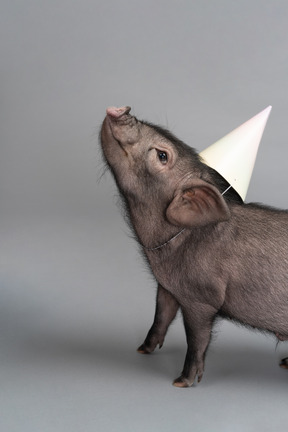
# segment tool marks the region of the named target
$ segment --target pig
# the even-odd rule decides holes
[[[182,312],[187,343],[187,350],[182,374],[172,382],[177,387],[189,387],[202,380],[206,352],[210,342],[214,323],[219,318],[229,319],[249,327],[274,334],[280,342],[288,339],[288,211],[253,203],[245,204],[237,193],[218,172],[204,164],[196,150],[184,143],[163,127],[144,121],[140,121],[130,114],[131,108],[127,106],[121,108],[109,107],[100,132],[100,140],[104,158],[114,177],[124,204],[132,228],[157,282],[157,295],[154,321],[143,343],[138,349],[139,353],[148,354],[153,352],[157,346],[162,347],[166,333],[178,310]],[[288,369],[288,358],[282,360],[281,366]]]

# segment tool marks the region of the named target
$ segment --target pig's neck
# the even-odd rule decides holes
[[[182,234],[185,230],[185,228],[182,228],[177,234],[173,235],[169,240],[165,241],[165,242],[153,247],[146,247],[146,246],[142,244],[142,246],[145,250],[149,251],[153,251],[158,250],[163,248],[169,244]]]
[[[138,204],[137,206],[131,206],[129,211],[132,224],[141,245],[147,250],[152,250],[161,249],[168,245],[173,243],[178,237],[178,242],[181,234],[185,231],[183,228],[174,226],[164,219],[163,211],[161,211],[162,205],[155,209],[151,206]]]

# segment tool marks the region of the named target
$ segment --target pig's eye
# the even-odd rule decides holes
[[[158,158],[160,162],[164,165],[168,162],[168,157],[166,152],[162,151],[158,151],[160,150],[156,151],[158,152]]]

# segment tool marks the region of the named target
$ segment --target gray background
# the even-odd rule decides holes
[[[163,0],[80,0],[2,0],[0,8],[1,80],[1,130],[0,184],[1,202],[0,375],[0,430],[12,432],[113,431],[283,431],[288,423],[287,404],[288,374],[277,366],[278,360],[288,352],[288,347],[262,335],[225,323],[218,326],[217,335],[208,354],[205,376],[201,385],[187,390],[176,389],[170,384],[181,370],[185,352],[185,340],[181,317],[177,319],[167,337],[165,346],[152,356],[141,356],[134,351],[143,340],[152,321],[154,310],[155,284],[145,267],[118,209],[115,187],[108,173],[100,179],[103,168],[97,141],[99,128],[108,105],[130,105],[137,116],[169,127],[181,138],[200,151],[269,105],[273,108],[262,142],[247,199],[282,207],[287,207],[288,31],[288,1],[242,0],[237,1]]]

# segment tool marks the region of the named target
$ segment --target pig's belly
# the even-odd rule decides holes
[[[224,302],[219,314],[236,320],[244,324],[257,328],[270,331],[281,336],[284,340],[288,339],[288,287],[284,290],[278,290],[277,295],[270,286],[269,292],[266,290],[261,290],[252,292],[248,289],[238,292],[235,290],[227,290]]]

